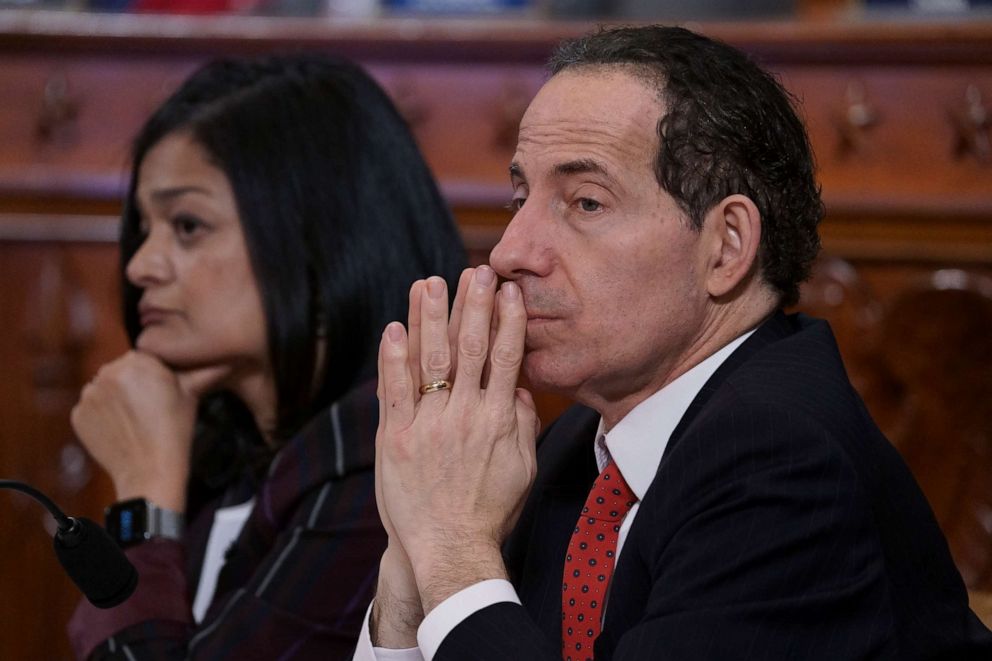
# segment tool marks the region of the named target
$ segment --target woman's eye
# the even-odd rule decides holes
[[[599,202],[590,198],[581,198],[579,201],[579,205],[582,210],[586,212],[595,212],[600,210],[602,206]]]
[[[507,209],[515,212],[520,210],[526,201],[526,197],[514,197],[506,206]]]
[[[186,238],[190,237],[196,234],[205,227],[204,223],[195,217],[186,215],[181,215],[173,218],[173,226],[175,230],[181,237]]]

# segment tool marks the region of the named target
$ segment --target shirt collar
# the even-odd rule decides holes
[[[611,458],[638,499],[642,499],[654,478],[671,435],[693,400],[708,380],[730,354],[755,331],[751,330],[738,337],[636,406],[608,432],[604,434],[604,422],[600,417],[595,446],[596,459],[600,472],[604,469]]]

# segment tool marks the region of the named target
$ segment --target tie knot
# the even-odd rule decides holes
[[[602,472],[595,481],[582,511],[583,516],[602,521],[617,521],[623,518],[629,511],[636,501],[636,496],[627,484],[615,463],[611,462]]]

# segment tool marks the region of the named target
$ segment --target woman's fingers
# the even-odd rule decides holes
[[[179,389],[185,394],[195,399],[199,400],[219,387],[232,372],[231,366],[222,364],[188,370],[176,370],[175,373]]]

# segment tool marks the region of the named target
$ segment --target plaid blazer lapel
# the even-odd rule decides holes
[[[279,451],[256,497],[255,506],[238,539],[226,553],[224,565],[218,578],[216,594],[220,595],[232,588],[245,584],[274,544],[276,536],[286,527],[288,517],[294,512],[299,501],[311,491],[334,479],[358,470],[367,470],[374,466],[374,443],[378,414],[378,407],[374,381],[369,381],[354,389],[316,416]]]

